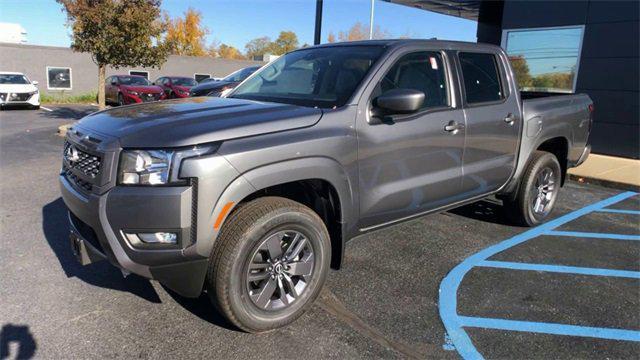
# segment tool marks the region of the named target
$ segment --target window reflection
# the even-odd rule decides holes
[[[532,30],[508,30],[506,38],[506,49],[516,76],[520,89],[524,91],[559,92],[573,92],[580,52],[583,28],[578,26],[573,28],[538,29]]]

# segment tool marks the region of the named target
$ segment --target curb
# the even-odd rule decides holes
[[[640,192],[640,186],[632,184],[623,183],[602,179],[580,176],[571,174],[567,174],[569,179],[576,182],[583,184],[590,184],[597,185],[605,187],[612,188],[629,191]]]
[[[66,124],[59,126],[57,131],[57,135],[61,137],[65,137],[68,130],[72,125],[71,122],[70,124]]]

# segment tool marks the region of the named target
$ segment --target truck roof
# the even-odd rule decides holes
[[[397,47],[410,45],[423,44],[436,45],[444,49],[483,49],[495,51],[499,51],[500,47],[495,45],[482,43],[460,41],[429,39],[379,39],[377,40],[366,40],[352,41],[333,43],[327,43],[314,46],[312,48],[338,47],[341,46],[374,46]]]
[[[2,71],[0,71],[0,74],[5,75],[24,75],[23,73],[19,72]]]

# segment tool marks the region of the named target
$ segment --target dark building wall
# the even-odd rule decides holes
[[[484,8],[494,8],[502,6],[502,18],[498,19],[493,15],[483,12],[482,5],[479,12],[478,41],[492,43],[500,45],[502,29],[550,27],[574,25],[584,25],[585,29],[576,87],[576,92],[589,94],[594,101],[596,112],[591,138],[594,153],[636,158],[640,158],[640,76],[639,41],[640,29],[639,25],[640,11],[639,1],[604,1],[600,0],[570,1],[528,1],[508,0],[504,2],[488,2],[492,5]],[[480,25],[485,21],[490,25]]]

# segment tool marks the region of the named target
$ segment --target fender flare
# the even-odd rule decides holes
[[[210,224],[221,222],[222,226],[213,229],[211,240],[204,242],[198,242],[196,250],[198,254],[209,257],[221,229],[228,216],[242,201],[255,192],[269,187],[302,180],[316,179],[325,181],[332,185],[336,192],[340,203],[341,217],[339,221],[342,225],[342,237],[340,253],[340,260],[344,251],[344,245],[346,238],[347,224],[353,224],[357,216],[357,200],[353,185],[349,180],[347,173],[340,163],[332,159],[324,157],[308,157],[284,161],[257,167],[243,173],[228,185],[219,198],[213,210]],[[218,221],[218,217],[222,217],[223,221]]]

